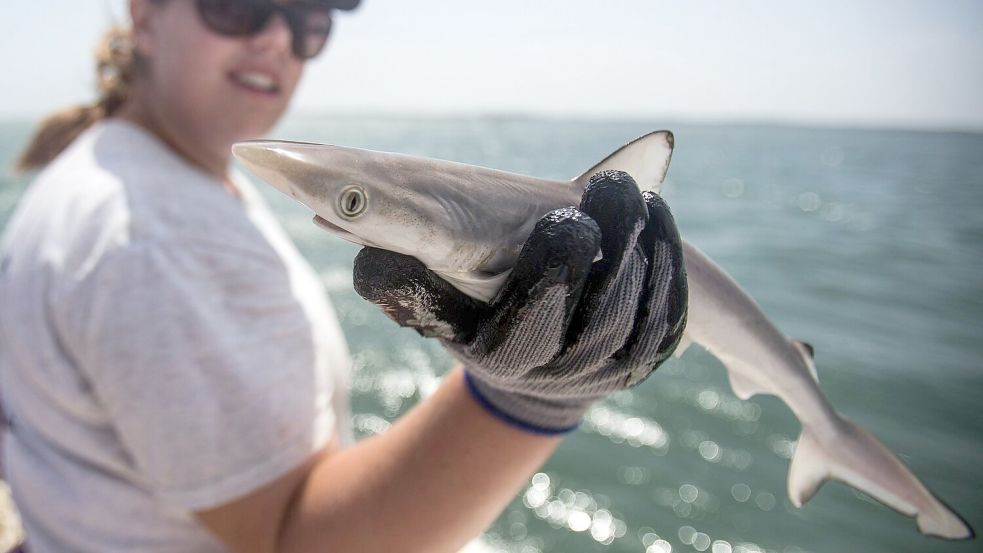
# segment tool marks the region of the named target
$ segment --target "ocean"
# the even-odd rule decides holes
[[[979,530],[983,528],[983,376],[983,176],[983,135],[967,133],[701,124],[667,121],[572,121],[517,118],[421,118],[324,115],[290,118],[269,136],[423,155],[553,178],[573,178],[631,138],[663,127],[674,131],[677,145],[663,191],[684,237],[711,256],[743,286],[784,333],[814,345],[821,389],[839,411],[879,437],[935,492]],[[911,520],[838,482],[827,483],[803,509],[793,507],[787,497],[786,476],[800,428],[784,403],[765,395],[741,402],[732,394],[721,363],[696,347],[667,362],[643,384],[599,403],[482,538],[490,549],[518,553],[817,552],[977,552],[977,542],[948,542],[921,536]],[[351,265],[358,248],[316,229],[308,210],[267,186],[260,187],[297,245],[322,276],[348,338],[355,368],[352,395],[356,435],[380,432],[430,390],[453,363],[438,345],[396,325],[352,291]],[[6,168],[30,135],[28,122],[0,122],[0,165]],[[5,172],[0,178],[0,230],[4,227],[28,181]]]

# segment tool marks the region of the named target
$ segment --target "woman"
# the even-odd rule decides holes
[[[49,120],[22,159],[22,167],[46,166],[23,199],[4,236],[0,269],[0,382],[7,418],[6,470],[34,552],[191,551],[454,551],[488,525],[595,400],[643,379],[674,349],[685,319],[685,282],[674,224],[657,196],[642,197],[625,174],[603,175],[588,189],[581,212],[572,208],[546,215],[528,242],[507,286],[491,306],[469,301],[409,258],[367,248],[356,259],[356,287],[402,324],[426,331],[441,320],[446,347],[469,366],[451,371],[437,391],[381,435],[347,446],[346,346],[316,276],[296,252],[248,182],[229,172],[230,145],[270,130],[288,104],[306,60],[320,52],[330,27],[330,9],[353,9],[358,0],[130,0],[132,30],[111,35],[99,74],[106,85],[98,105]]]

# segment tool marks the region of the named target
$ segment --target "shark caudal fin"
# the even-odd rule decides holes
[[[837,432],[823,438],[804,425],[790,468],[788,478],[788,490],[791,501],[797,508],[809,500],[827,479],[835,479],[844,482],[903,514],[916,517],[918,528],[924,534],[950,539],[965,539],[975,537],[972,528],[957,514],[935,497],[899,459],[874,437],[850,421],[840,418],[837,422]]]
[[[581,190],[585,189],[591,176],[604,170],[621,170],[632,176],[642,191],[652,191],[658,193],[667,172],[674,145],[674,138],[671,131],[663,130],[644,135],[623,146],[589,169],[573,181]]]

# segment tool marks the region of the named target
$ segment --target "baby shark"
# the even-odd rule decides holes
[[[236,144],[232,151],[253,173],[314,211],[316,224],[351,242],[413,256],[461,291],[481,301],[490,302],[504,283],[524,243],[539,218],[553,209],[578,205],[591,175],[614,168],[629,173],[643,190],[659,191],[668,168],[675,141],[670,131],[656,131],[631,141],[571,181],[542,179],[448,161],[330,145],[277,141],[252,141]],[[843,481],[903,514],[915,517],[920,532],[953,540],[973,537],[973,531],[964,520],[933,495],[892,452],[873,436],[837,413],[818,387],[811,346],[785,337],[740,286],[707,256],[684,240],[683,251],[689,290],[688,322],[677,356],[692,342],[700,345],[724,363],[734,393],[743,400],[757,394],[773,394],[786,403],[800,421],[802,429],[788,475],[788,492],[793,505],[802,506],[828,478]]]

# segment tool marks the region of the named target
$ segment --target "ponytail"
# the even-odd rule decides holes
[[[15,171],[22,172],[43,168],[65,149],[83,132],[96,122],[113,114],[125,102],[132,83],[135,63],[131,37],[131,32],[127,29],[116,27],[104,34],[96,49],[96,74],[99,97],[95,104],[78,106],[56,113],[43,120],[28,146],[15,162]]]

